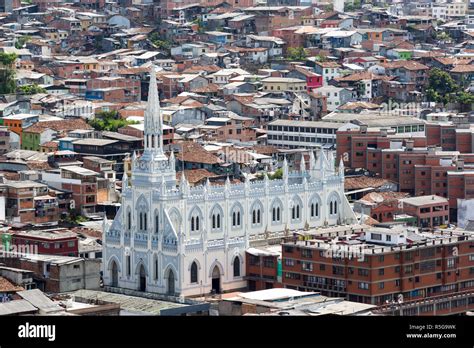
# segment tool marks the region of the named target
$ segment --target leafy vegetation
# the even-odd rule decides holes
[[[17,87],[17,92],[20,93],[28,95],[32,95],[40,93],[47,93],[47,91],[43,88],[37,85],[38,84],[33,84],[31,85],[26,85]]]
[[[133,121],[128,121],[124,119],[120,118],[118,112],[114,111],[103,111],[96,114],[96,117],[88,121],[89,125],[91,125],[95,130],[102,131],[116,131],[120,128],[132,124],[136,124],[139,122]]]
[[[282,168],[278,168],[273,174],[268,175],[268,176],[270,180],[281,179],[283,178],[283,170]]]
[[[290,47],[287,51],[287,57],[289,60],[296,61],[300,61],[305,60],[307,56],[307,52],[306,51],[303,47],[299,47],[295,48]]]
[[[430,71],[428,85],[426,92],[427,100],[442,103],[445,105],[449,103],[459,103],[461,107],[464,111],[470,111],[474,102],[474,94],[464,91],[448,73],[438,68],[435,68]]]
[[[17,58],[16,54],[12,53],[11,54],[0,52],[0,94],[7,94],[14,93],[16,89],[16,83],[14,77],[15,77],[15,73],[13,69],[13,64]]]
[[[444,32],[439,32],[435,34],[435,38],[440,41],[451,41],[452,38],[451,37],[449,34],[449,33],[442,31]]]
[[[171,49],[172,45],[172,42],[168,40],[163,40],[157,32],[155,32],[150,35],[149,39],[153,44],[154,45],[161,49],[167,50]]]
[[[362,8],[361,0],[354,0],[353,3],[345,3],[344,10],[345,12],[349,12],[354,11]]]
[[[15,43],[15,48],[19,49],[23,48],[26,43],[31,40],[31,37],[27,35],[19,37]]]

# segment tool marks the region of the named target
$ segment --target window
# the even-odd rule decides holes
[[[338,212],[338,204],[337,199],[336,197],[332,197],[329,204],[329,209],[330,215],[336,215]]]
[[[299,204],[295,204],[292,208],[292,220],[299,220],[300,218],[300,206]]]
[[[233,264],[233,269],[234,277],[240,277],[240,259],[237,255],[234,259]]]
[[[319,203],[317,202],[312,202],[310,208],[310,217],[313,218],[319,217]]]
[[[131,260],[130,255],[127,255],[126,258],[126,268],[127,276],[130,276],[131,274]]]
[[[127,226],[128,230],[131,230],[131,214],[130,209],[127,214]]]
[[[454,258],[451,258],[447,260],[447,268],[454,268],[455,264],[455,262]]]
[[[364,282],[359,282],[358,284],[358,288],[360,289],[367,290],[369,289],[369,284]]]
[[[252,211],[252,224],[260,224],[261,222],[261,212],[260,208],[257,208]]]
[[[198,281],[198,268],[196,262],[193,262],[191,266],[191,283],[197,283]]]
[[[325,264],[320,264],[319,269],[322,271],[326,270],[325,269]]]
[[[158,280],[158,260],[159,259],[155,258],[154,263],[154,279],[157,280]]]
[[[272,222],[280,222],[280,207],[278,206],[272,208]]]
[[[381,234],[373,233],[371,233],[371,239],[374,240],[382,240],[382,238]]]
[[[261,265],[260,264],[260,259],[259,257],[254,255],[250,255],[250,265],[255,266]]]
[[[302,262],[302,270],[305,271],[311,271],[313,270],[313,266],[311,262]]]
[[[71,248],[75,246],[75,242],[73,241],[69,241],[67,244],[68,247]],[[49,248],[49,243],[48,246]]]
[[[358,275],[361,276],[368,276],[369,274],[369,273],[368,269],[358,269]]]
[[[291,259],[285,259],[285,265],[290,267],[294,266],[295,262],[295,260]]]
[[[274,259],[271,257],[264,257],[263,262],[265,268],[274,268]]]
[[[156,213],[155,218],[155,233],[158,233],[159,231],[159,217],[158,213]]]
[[[380,276],[383,276],[384,274],[384,269],[382,268],[378,270],[380,271],[378,272]]]
[[[232,227],[236,228],[241,226],[241,211],[240,207],[236,206],[232,209]]]
[[[378,289],[384,289],[384,282],[380,282],[378,287],[380,288]]]

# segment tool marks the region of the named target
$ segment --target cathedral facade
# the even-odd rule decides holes
[[[299,170],[290,171],[286,159],[283,164],[283,179],[270,180],[265,174],[263,180],[251,181],[247,179],[242,183],[233,184],[227,179],[224,185],[212,185],[208,182],[202,186],[190,187],[183,173],[179,184],[176,180],[175,159],[172,152],[168,157],[163,150],[163,128],[155,74],[151,71],[149,97],[145,114],[144,151],[141,156],[133,155],[131,179],[124,176],[121,207],[112,223],[104,221],[103,270],[103,285],[177,296],[191,296],[242,288],[246,287],[245,274],[245,251],[253,241],[283,237],[290,231],[341,224],[356,223],[356,218],[344,194],[344,173],[342,162],[337,168],[331,153],[327,155],[321,149],[317,157],[311,152],[308,165],[302,160]]]

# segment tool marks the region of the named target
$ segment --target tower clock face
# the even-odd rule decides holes
[[[147,163],[144,161],[140,161],[139,164],[140,169],[145,170],[147,166]]]

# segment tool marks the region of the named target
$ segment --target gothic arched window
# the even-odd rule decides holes
[[[236,205],[232,210],[232,227],[240,227],[242,222],[241,217],[241,210],[240,206]]]
[[[190,216],[191,227],[191,231],[194,232],[200,231],[201,229],[201,214],[199,209],[198,208],[194,208]]]
[[[330,215],[337,215],[338,213],[340,201],[339,195],[336,193],[334,193],[330,195],[329,200],[329,211]]]
[[[275,199],[272,203],[271,205],[272,217],[272,223],[281,223],[281,216],[282,204],[280,200],[279,199]]]
[[[156,213],[155,218],[155,233],[158,233],[159,231],[159,217],[158,213]]]
[[[291,209],[291,219],[295,221],[297,221],[301,219],[301,209],[302,203],[299,197],[295,196],[293,199],[293,205]]]
[[[233,261],[233,273],[234,277],[240,277],[240,258],[237,256],[236,256]]]
[[[158,280],[158,274],[159,270],[158,267],[158,260],[156,256],[155,255],[154,264],[154,279],[157,280]]]
[[[191,279],[191,283],[197,283],[198,281],[198,267],[196,263],[197,262],[193,262],[191,266],[191,272],[190,270]]]

